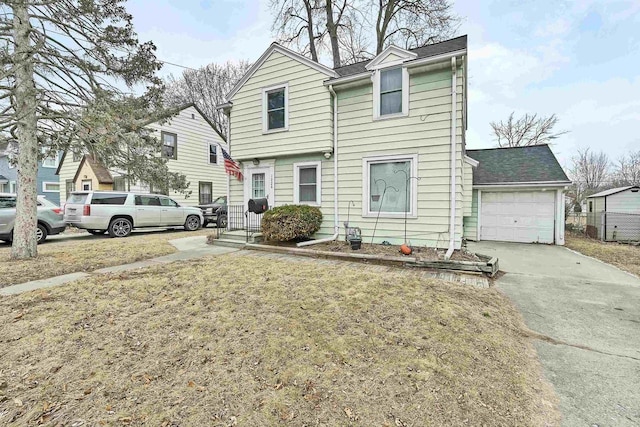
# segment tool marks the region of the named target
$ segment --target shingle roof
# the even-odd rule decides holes
[[[467,45],[467,36],[466,35],[434,44],[408,50],[417,54],[416,59],[419,59],[456,51],[466,49]],[[353,75],[366,72],[366,66],[373,58],[372,59],[336,68],[333,70],[342,77]]]
[[[76,182],[84,164],[86,162],[89,164],[100,184],[113,184],[113,178],[110,172],[97,160],[91,155],[84,155],[82,160],[78,166],[73,181]]]
[[[619,187],[607,190],[591,195],[586,198],[589,198],[602,197],[621,192],[631,189],[640,189],[640,187],[638,186],[632,186],[634,185],[630,186]]]
[[[538,145],[523,147],[467,150],[466,154],[480,163],[473,171],[473,185],[479,185],[514,183],[543,182],[570,182],[568,178],[548,145]]]

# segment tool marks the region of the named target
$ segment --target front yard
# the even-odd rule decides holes
[[[544,380],[521,318],[509,301],[493,288],[481,290],[440,281],[420,279],[414,271],[369,272],[360,263],[349,266],[312,261],[268,261],[261,257],[234,254],[160,266],[117,275],[103,275],[65,286],[4,298],[0,303],[0,424],[33,425],[212,425],[332,425],[393,426],[441,425],[555,425],[558,421],[553,394]]]
[[[640,277],[640,247],[612,242],[605,242],[580,235],[571,233],[567,233],[565,237],[565,245],[571,249],[613,265],[623,270]]]
[[[9,244],[0,244],[0,288],[15,284],[81,271],[90,272],[101,268],[139,261],[173,253],[177,250],[170,244],[169,240],[200,235],[206,235],[211,233],[211,229],[204,229],[194,232],[174,231],[161,231],[134,233],[129,237],[121,239],[113,239],[106,236],[90,236],[71,238],[64,241],[50,240],[38,246],[38,257],[33,260],[10,260],[10,254],[11,248]]]

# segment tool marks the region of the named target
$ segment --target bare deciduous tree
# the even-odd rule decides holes
[[[610,161],[606,153],[602,152],[597,153],[593,152],[588,148],[578,150],[577,154],[572,158],[572,166],[569,172],[574,185],[575,203],[581,205],[585,198],[604,188],[610,176]]]
[[[628,185],[640,185],[640,150],[625,155],[621,156],[615,166],[614,175],[616,180],[621,186]]]
[[[176,107],[193,102],[214,125],[221,135],[226,135],[227,123],[227,117],[215,107],[223,102],[226,95],[242,77],[252,64],[244,60],[237,63],[229,62],[222,65],[210,64],[197,70],[186,70],[179,79],[171,75],[168,80],[164,97],[168,106]]]
[[[406,48],[418,47],[444,40],[451,37],[457,31],[460,21],[453,11],[453,3],[448,0],[378,0],[377,14],[375,19],[376,25],[376,53],[380,53],[386,47],[391,44]]]
[[[89,2],[81,0],[10,0],[0,3],[0,29],[2,74],[0,74],[0,139],[5,140],[17,140],[19,149],[17,158],[18,186],[17,210],[11,255],[15,258],[28,258],[37,256],[36,235],[36,202],[37,166],[42,147],[51,151],[67,148],[76,138],[77,132],[83,125],[79,118],[80,112],[92,99],[96,91],[101,90],[117,93],[121,91],[116,82],[121,80],[128,88],[140,83],[155,85],[160,83],[154,73],[162,66],[155,58],[155,47],[151,42],[140,44],[133,29],[131,17],[119,0],[98,0]]]
[[[287,46],[293,46],[297,50],[304,54],[310,54],[312,60],[318,62],[318,45],[325,33],[325,29],[321,28],[321,22],[325,7],[323,3],[318,0],[271,0],[271,9],[274,15],[274,20],[272,29],[280,42]]]
[[[554,132],[554,128],[558,122],[558,117],[554,114],[548,117],[540,117],[536,114],[526,114],[522,117],[518,119],[514,119],[514,114],[512,111],[507,121],[493,122],[490,123],[497,141],[499,147],[516,147],[546,144],[562,135],[567,133],[567,131],[560,131]]]

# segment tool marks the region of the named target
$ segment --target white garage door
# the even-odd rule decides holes
[[[555,204],[555,191],[530,191],[528,192],[481,192],[481,240],[488,240],[530,243],[534,242],[554,244]]]

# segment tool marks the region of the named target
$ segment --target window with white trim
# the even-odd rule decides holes
[[[48,149],[44,148],[42,150],[43,155],[47,156],[48,157],[44,157],[42,162],[42,166],[46,168],[57,168],[58,164],[58,153],[55,151],[51,151],[51,153]],[[48,156],[46,155],[49,154]]]
[[[282,131],[288,129],[288,85],[286,84],[263,89],[263,132]]]
[[[43,182],[43,187],[42,191],[45,192],[59,192],[60,190],[60,184],[57,182]]]
[[[294,203],[297,204],[321,205],[321,161],[315,161],[313,162],[303,162],[294,164]]]
[[[409,106],[409,76],[407,70],[401,67],[394,68],[382,69],[375,72],[374,79],[374,119],[380,119],[407,115]]]
[[[17,185],[16,181],[10,181],[9,184],[9,192],[12,193],[16,193],[17,191]]]
[[[377,216],[379,212],[381,216],[392,217],[404,217],[405,213],[409,216],[416,216],[416,200],[417,187],[416,180],[411,178],[417,177],[417,155],[373,157],[363,159],[363,175],[364,179],[363,186],[364,193],[363,216]]]
[[[218,150],[217,152],[218,145],[214,143],[210,143],[209,146],[209,163],[212,164],[217,164],[218,162]]]
[[[177,134],[163,131],[161,131],[161,137],[163,145],[163,152],[162,150],[164,156],[170,159],[177,159]]]

